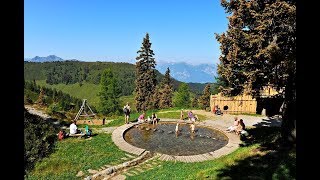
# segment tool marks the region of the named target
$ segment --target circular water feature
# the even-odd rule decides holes
[[[179,156],[185,156],[201,154],[211,152],[221,148],[228,144],[228,137],[221,132],[210,128],[199,126],[195,126],[195,131],[193,134],[191,131],[190,125],[186,124],[179,124],[179,133],[177,134],[175,133],[176,123],[160,123],[157,125],[141,124],[132,127],[125,132],[124,137],[125,141],[137,147],[145,149],[149,151],[165,154]]]

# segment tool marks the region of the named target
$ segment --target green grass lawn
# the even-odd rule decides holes
[[[89,140],[73,138],[68,138],[63,140],[56,143],[56,148],[54,153],[52,153],[49,157],[45,158],[40,162],[36,163],[34,170],[30,173],[28,179],[83,179],[81,178],[77,178],[76,175],[80,170],[84,172],[86,176],[89,175],[87,171],[89,169],[93,169],[97,170],[102,166],[110,163],[118,161],[123,157],[125,157],[125,152],[121,151],[113,142],[111,138],[111,134],[107,134],[101,133]]]
[[[167,112],[163,111],[157,114],[160,119],[163,118],[179,119],[180,119],[180,111],[176,112]],[[209,119],[206,116],[195,113],[193,114],[197,115],[200,120],[200,121]],[[187,112],[184,111],[184,118],[188,117]]]
[[[296,155],[294,151],[288,154],[280,154],[279,157],[272,157],[270,154],[260,155],[255,151],[259,146],[256,144],[247,147],[243,147],[230,154],[215,160],[194,163],[172,162],[163,162],[161,166],[132,177],[128,176],[126,178],[130,180],[149,179],[191,179],[189,180],[198,179],[268,179],[279,179],[290,180],[295,179],[295,163]]]

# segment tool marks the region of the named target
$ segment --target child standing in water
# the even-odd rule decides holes
[[[192,134],[193,133],[195,133],[195,124],[193,122],[190,126]]]
[[[182,108],[180,115],[180,120],[184,120],[183,110]]]
[[[175,130],[176,134],[177,136],[179,132],[179,123],[177,123],[176,126]]]

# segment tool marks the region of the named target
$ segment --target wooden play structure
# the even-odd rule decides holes
[[[81,106],[74,120],[77,121],[77,124],[94,124],[98,125],[100,124],[99,122],[101,121],[101,125],[102,123],[103,122],[101,120],[97,120],[95,118],[96,115],[92,110],[87,101],[87,99],[83,99],[82,105]]]
[[[254,114],[262,114],[266,115],[266,111],[270,110],[269,106],[272,105],[272,111],[276,111],[277,110],[273,110],[281,106],[282,99],[277,96],[280,92],[277,91],[273,88],[269,86],[263,88],[260,93],[260,96],[255,98],[250,95],[244,95],[246,94],[230,97],[228,97],[224,96],[220,93],[213,95],[210,96],[210,109],[213,113],[215,106],[218,106],[223,113],[226,114],[241,114],[245,113]],[[280,106],[279,105],[280,102]]]
[[[255,99],[248,95],[240,95],[232,97],[225,97],[221,95],[221,93],[215,95],[211,95],[210,102],[211,111],[213,112],[215,106],[218,106],[224,114],[228,114],[232,113],[236,114],[241,113],[247,113],[254,114],[256,113],[257,103],[256,99]]]

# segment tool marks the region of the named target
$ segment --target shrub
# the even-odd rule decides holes
[[[32,170],[36,162],[40,160],[45,157],[52,152],[56,138],[57,140],[56,134],[58,130],[48,122],[40,117],[36,115],[30,114],[25,108],[24,113],[24,166],[25,172],[23,173],[27,174],[30,170]]]

